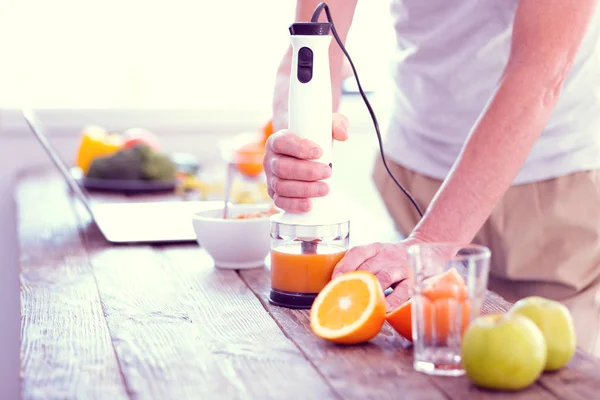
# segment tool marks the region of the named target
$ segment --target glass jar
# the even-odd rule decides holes
[[[288,308],[307,309],[311,307],[314,300],[319,293],[331,279],[333,269],[346,253],[349,247],[349,221],[334,224],[313,226],[301,225],[294,225],[271,221],[271,250],[270,254],[271,266],[271,287],[269,299],[271,303]]]

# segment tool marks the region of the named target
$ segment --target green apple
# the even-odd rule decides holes
[[[518,314],[492,314],[478,317],[471,323],[465,332],[461,345],[462,364],[469,379],[476,385],[487,389],[502,390],[521,390],[533,384],[542,374],[546,360],[546,347],[542,333],[536,325],[528,318]]]
[[[566,365],[573,356],[576,350],[576,335],[572,316],[567,307],[560,303],[546,298],[536,296],[532,296],[517,301],[509,311],[511,313],[517,313],[525,316],[532,320],[538,327],[544,336],[547,347],[547,359],[545,369],[547,371],[554,371],[559,369]]]

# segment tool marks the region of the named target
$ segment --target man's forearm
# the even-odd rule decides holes
[[[413,236],[432,241],[447,241],[470,242],[488,217],[499,200],[510,186],[548,120],[559,93],[559,87],[562,82],[562,76],[541,76],[539,68],[533,64],[528,66],[522,66],[507,71],[495,94],[466,143],[453,169],[433,200],[424,217],[413,232]]]
[[[559,96],[560,90],[575,58],[597,4],[597,0],[520,0],[515,18],[510,59],[496,91],[472,131],[452,170],[411,235],[429,241],[471,242],[494,208],[511,184],[547,123]]]

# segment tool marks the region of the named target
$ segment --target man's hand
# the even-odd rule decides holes
[[[267,179],[268,191],[276,206],[286,211],[295,212],[304,212],[309,211],[311,207],[310,198],[323,196],[329,193],[329,186],[324,182],[318,182],[331,176],[331,168],[327,165],[309,160],[320,158],[322,151],[315,143],[298,137],[294,133],[284,129],[277,132],[270,136],[267,142],[263,164]],[[332,135],[335,140],[344,141],[348,138],[348,119],[340,114],[333,114],[333,120]]]
[[[377,278],[384,290],[397,283],[397,285],[391,294],[387,296],[386,300],[388,311],[392,310],[410,298],[409,278],[410,264],[407,249],[414,244],[421,243],[421,241],[415,238],[410,238],[398,243],[376,243],[355,247],[349,250],[344,257],[336,266],[333,273],[332,279],[342,274],[356,270],[361,270],[373,273]],[[429,271],[428,274],[431,276],[443,271]]]

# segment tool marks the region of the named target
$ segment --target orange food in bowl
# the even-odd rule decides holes
[[[250,177],[257,177],[264,171],[262,162],[265,152],[265,145],[259,142],[252,142],[254,143],[249,143],[238,148],[235,152],[234,157],[234,161],[240,173],[245,176]]]
[[[251,219],[269,217],[277,213],[278,211],[272,204],[271,206],[268,210],[260,211],[245,213],[240,213],[230,218],[232,219]]]
[[[376,336],[380,331],[385,321],[385,297],[380,284],[374,275],[365,271],[354,271],[342,275],[330,281],[317,296],[311,308],[310,315],[311,328],[318,337],[339,344],[355,344],[367,342]]]
[[[461,329],[463,333],[469,323],[470,305],[466,285],[462,277],[454,267],[447,271],[429,279],[428,286],[423,292],[423,309],[425,325],[425,340],[431,340],[434,328],[436,341],[442,342],[446,340],[454,322],[458,316],[458,312],[462,312],[461,319]],[[412,299],[410,299],[386,315],[386,319],[396,332],[412,342]]]

